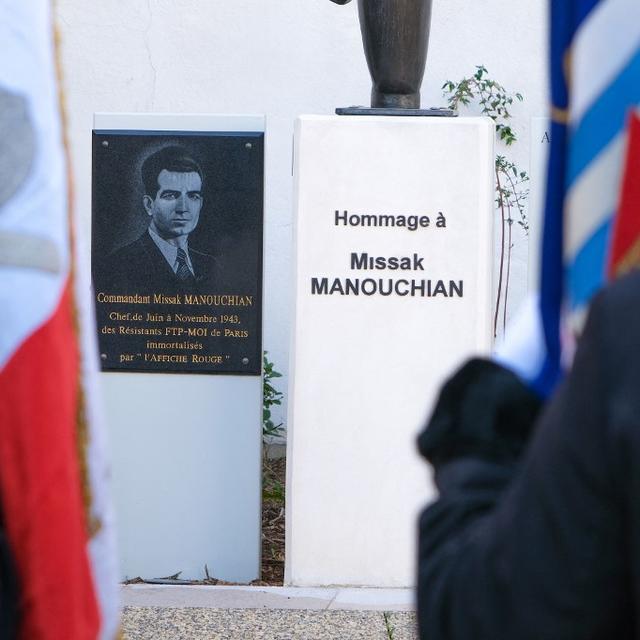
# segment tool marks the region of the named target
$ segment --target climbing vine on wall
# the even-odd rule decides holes
[[[514,246],[512,224],[517,223],[528,235],[529,223],[526,211],[526,205],[529,193],[529,176],[508,157],[506,149],[517,142],[517,135],[509,123],[511,116],[510,110],[514,102],[523,102],[522,94],[507,91],[504,86],[491,78],[486,68],[480,64],[472,75],[457,82],[447,80],[442,87],[450,109],[459,110],[463,107],[490,117],[496,125],[496,136],[505,153],[496,155],[495,164],[495,202],[500,221],[501,239],[496,301],[493,323],[494,338],[498,334],[499,322],[505,330],[509,297],[512,251]]]

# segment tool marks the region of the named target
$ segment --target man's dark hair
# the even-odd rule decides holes
[[[159,174],[164,170],[183,173],[196,172],[204,183],[203,173],[201,168],[197,161],[191,157],[183,147],[177,146],[167,146],[151,154],[143,163],[141,169],[141,173],[145,194],[154,199],[159,188],[158,179]]]

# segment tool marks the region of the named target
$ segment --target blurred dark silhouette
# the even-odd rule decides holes
[[[536,422],[538,400],[512,373],[488,361],[472,361],[455,374],[443,389],[428,427],[418,440],[421,452],[433,466],[440,498],[423,512],[419,523],[418,612],[421,640],[621,640],[640,637],[640,349],[640,274],[636,273],[618,281],[596,296],[570,373]]]

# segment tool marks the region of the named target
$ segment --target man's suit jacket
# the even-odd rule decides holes
[[[444,388],[429,428],[420,436],[420,450],[433,463],[440,497],[421,517],[418,568],[418,608],[421,637],[425,640],[621,640],[640,638],[640,274],[636,273],[614,284],[595,299],[570,374],[545,409],[522,456],[518,441],[527,431],[526,414],[515,412],[514,397],[522,393],[489,363],[484,376],[476,375],[466,366]],[[488,412],[495,417],[492,428],[486,419]],[[476,400],[485,397],[484,409]]]
[[[111,254],[100,269],[101,274],[96,283],[96,289],[107,292],[122,293],[163,293],[169,295],[179,293],[209,293],[221,290],[225,287],[217,259],[211,255],[189,248],[189,253],[195,277],[192,281],[180,281],[149,234],[145,232],[136,240]]]

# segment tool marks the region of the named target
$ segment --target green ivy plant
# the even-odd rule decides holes
[[[277,405],[281,405],[284,394],[273,386],[272,380],[283,376],[274,367],[274,363],[268,359],[268,352],[264,350],[263,357],[263,418],[262,431],[263,439],[274,437],[281,436],[283,431],[283,423],[275,424],[272,418],[271,408]]]
[[[529,194],[528,183],[530,177],[505,155],[497,154],[495,162],[496,206],[501,218],[501,246],[497,296],[494,314],[494,338],[497,334],[501,307],[503,332],[506,325],[512,247],[512,226],[515,221],[528,235],[529,223],[526,213],[526,202]],[[519,93],[511,93],[502,85],[490,77],[486,67],[478,65],[474,74],[457,82],[446,81],[442,87],[450,109],[458,110],[461,106],[479,109],[482,114],[489,117],[495,122],[498,141],[506,147],[513,145],[517,140],[517,135],[508,122],[511,117],[510,109],[514,101],[523,102],[523,96]]]

